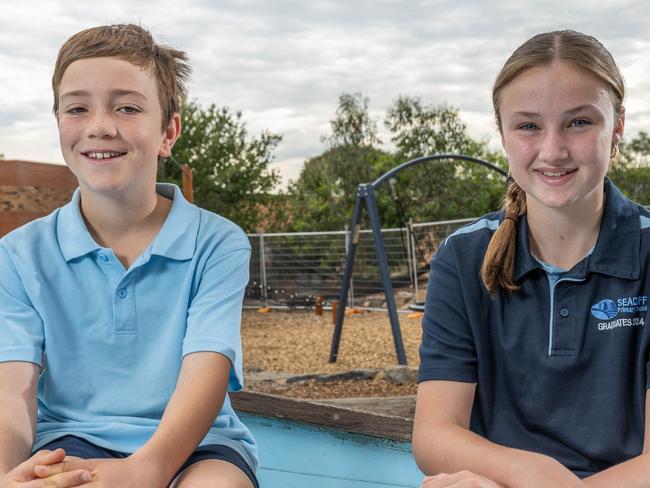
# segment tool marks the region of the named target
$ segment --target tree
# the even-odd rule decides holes
[[[369,99],[358,92],[352,94],[344,93],[339,96],[338,106],[335,113],[335,117],[330,122],[332,134],[330,136],[322,139],[328,142],[329,147],[338,147],[342,146],[355,147],[370,147],[383,144],[377,134],[377,125],[376,121],[370,118],[368,109]]]
[[[393,135],[391,139],[397,148],[397,156],[405,160],[411,159],[422,156],[444,153],[456,153],[472,155],[482,153],[485,143],[473,140],[467,133],[466,126],[459,117],[458,110],[443,104],[435,106],[425,106],[418,97],[400,96],[388,110],[385,121],[385,125]]]
[[[408,216],[418,221],[429,221],[478,216],[497,208],[505,192],[505,179],[492,170],[476,164],[457,160],[424,163],[402,172],[397,177],[397,191]],[[486,160],[505,168],[506,160],[501,153],[490,151],[486,141],[473,139],[467,132],[466,126],[461,120],[457,109],[444,105],[426,106],[416,97],[400,96],[388,110],[384,125],[392,132],[392,140],[396,147],[396,158],[400,163],[423,156],[449,153],[461,154]]]
[[[377,134],[377,123],[370,118],[368,111],[368,99],[359,93],[349,94],[344,93],[340,97],[334,117],[330,122],[331,135],[320,139],[328,145],[326,151],[322,154],[306,161],[297,180],[290,185],[289,192],[292,196],[295,210],[291,229],[296,231],[319,230],[341,230],[349,221],[355,201],[357,188],[360,183],[370,182],[391,166],[393,161],[390,155],[375,146],[382,143]]]
[[[506,164],[504,155],[489,150],[485,141],[474,140],[469,134],[456,109],[443,105],[426,107],[419,98],[401,96],[388,110],[384,123],[391,133],[396,149],[394,153],[383,151],[375,146],[381,142],[377,134],[377,126],[368,113],[368,99],[359,93],[341,95],[331,126],[332,134],[322,139],[329,148],[322,154],[306,161],[299,178],[289,189],[300,215],[294,219],[293,230],[338,230],[347,225],[351,217],[359,183],[370,182],[398,164],[417,157],[443,153],[456,153],[486,159],[505,168]],[[443,161],[435,163],[425,163],[400,172],[395,179],[395,184],[381,186],[376,193],[380,221],[384,227],[404,227],[409,217],[418,222],[477,216],[497,208],[505,192],[505,179],[493,171],[473,163]]]
[[[175,160],[189,165],[193,170],[194,198],[197,205],[220,214],[232,220],[249,232],[256,231],[276,200],[271,194],[279,182],[279,173],[269,167],[273,159],[273,151],[281,140],[281,136],[264,130],[258,137],[249,136],[241,112],[232,112],[226,107],[218,108],[213,104],[204,109],[194,101],[183,106],[181,115],[182,121],[182,133],[173,150]],[[160,166],[160,180],[179,183],[181,179],[180,170],[170,161],[166,161]]]
[[[628,142],[624,141],[620,144],[620,155],[610,166],[609,176],[623,192],[629,198],[643,204],[650,204],[650,138],[646,132],[640,131],[635,137]]]
[[[305,162],[298,179],[290,185],[289,190],[293,200],[294,212],[291,230],[298,231],[323,230],[341,230],[349,223],[355,203],[357,186],[361,183],[370,182],[380,175],[382,167],[391,167],[393,160],[390,155],[374,147],[340,146],[328,149],[321,155],[311,158]]]

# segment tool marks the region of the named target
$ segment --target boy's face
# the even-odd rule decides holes
[[[156,82],[150,71],[115,57],[102,57],[78,60],[70,64],[64,73],[58,90],[59,98],[59,109],[57,117],[62,153],[67,164],[78,179],[82,192],[100,194],[119,194],[135,196],[154,189],[158,157],[170,156],[173,145],[180,133],[180,119],[177,113],[162,131],[162,114]]]

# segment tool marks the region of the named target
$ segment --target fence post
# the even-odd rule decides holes
[[[412,285],[412,289],[415,290],[415,281],[414,277],[416,273],[415,272],[415,264],[412,259],[411,246],[411,238],[412,240],[411,231],[411,225],[410,227],[411,219],[406,224],[406,229],[405,227],[406,235],[406,243],[403,242],[404,251],[406,255],[404,256],[407,263],[407,267]]]
[[[409,251],[412,264],[414,285],[414,303],[419,301],[418,265],[416,252],[416,248],[415,233],[412,226],[412,219],[409,219],[408,225],[409,245]]]
[[[353,284],[354,280],[351,276],[349,287],[348,296],[348,302],[350,307],[354,307],[354,288]],[[350,244],[350,229],[346,227],[344,228],[345,244],[345,255],[347,256]]]
[[[260,275],[262,290],[262,296],[265,306],[269,305],[268,304],[268,299],[267,282],[266,271],[265,252],[264,235],[263,231],[260,231],[260,240],[259,244],[260,260]]]

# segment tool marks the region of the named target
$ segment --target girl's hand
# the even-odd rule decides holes
[[[59,472],[46,479],[42,479],[36,475],[35,470],[37,466],[47,466],[63,464],[65,457],[65,452],[62,448],[54,451],[40,451],[5,475],[0,482],[0,488],[68,488],[81,486],[87,483],[91,480],[91,473],[86,469],[63,469]]]
[[[441,488],[445,487],[464,488],[502,488],[500,485],[484,477],[468,471],[463,471],[451,474],[441,474],[434,476],[429,476],[425,478],[421,487],[422,488]]]

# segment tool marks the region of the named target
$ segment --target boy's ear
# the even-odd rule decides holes
[[[179,113],[174,113],[163,131],[163,140],[159,152],[159,156],[164,158],[171,156],[171,151],[181,132],[181,119]]]

